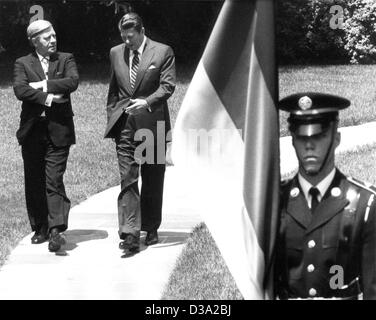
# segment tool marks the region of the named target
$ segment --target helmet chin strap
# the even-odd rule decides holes
[[[316,175],[321,172],[322,168],[323,169],[327,162],[330,154],[334,145],[334,141],[335,139],[334,135],[336,126],[333,123],[331,130],[332,137],[330,145],[327,150],[324,160],[317,173],[313,174],[311,174],[305,170],[305,169],[303,166],[305,173],[309,176]]]

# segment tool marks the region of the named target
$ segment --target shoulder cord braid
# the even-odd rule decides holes
[[[374,200],[376,192],[376,190],[373,189],[371,184],[367,184],[365,185],[361,183],[355,179],[350,177],[346,178],[352,183],[372,193],[369,199],[368,199],[366,211],[365,210],[364,222],[367,222],[369,216],[369,212],[372,204]]]

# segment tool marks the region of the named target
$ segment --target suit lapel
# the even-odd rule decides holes
[[[31,56],[31,62],[32,68],[36,73],[39,76],[40,80],[45,80],[45,75],[40,61],[36,53],[34,51]]]
[[[346,180],[342,173],[337,170],[334,178],[332,183],[326,192],[322,200],[318,205],[312,219],[311,223],[308,228],[306,232],[309,233],[321,226],[330,220],[344,209],[349,202],[346,197],[344,190],[347,190],[340,185]],[[335,195],[332,195],[332,189],[335,188],[339,188],[340,194],[333,193]]]
[[[288,203],[286,210],[288,214],[292,217],[301,225],[305,228],[309,226],[311,219],[311,213],[304,195],[299,186],[297,175],[293,180],[291,186]]]
[[[137,74],[136,80],[133,92],[135,92],[137,89],[144,76],[147,69],[154,54],[154,51],[151,49],[154,47],[150,39],[147,38],[146,41],[140,64],[138,69]]]

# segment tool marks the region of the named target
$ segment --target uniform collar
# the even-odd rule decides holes
[[[311,197],[309,194],[309,191],[311,187],[316,187],[320,192],[318,199],[320,201],[328,189],[332,182],[334,178],[335,174],[335,168],[333,168],[331,172],[315,186],[314,186],[310,183],[299,173],[298,176],[298,180],[301,188],[307,201],[307,203],[310,203]]]
[[[298,180],[298,175],[296,175],[289,186],[286,190],[288,192],[287,196],[288,198],[286,208],[286,212],[304,228],[305,228],[307,234],[311,232],[330,220],[344,209],[349,202],[347,199],[346,194],[349,184],[345,176],[337,169],[335,169],[335,176],[320,203],[319,203],[313,216],[309,208],[302,189]]]

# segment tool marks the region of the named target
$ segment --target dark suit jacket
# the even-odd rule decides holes
[[[122,44],[114,47],[110,50],[111,74],[107,104],[107,126],[105,132],[105,138],[115,138],[118,134],[115,125],[126,108],[129,104],[129,99],[140,98],[145,99],[153,111],[143,110],[140,114],[134,115],[124,115],[127,117],[134,117],[134,121],[136,130],[143,128],[150,129],[156,138],[157,121],[165,121],[165,125],[166,135],[170,128],[170,120],[167,101],[174,91],[175,87],[175,60],[173,50],[168,46],[151,40],[147,38],[137,75],[136,83],[133,91],[131,87],[129,77],[129,50]]]
[[[21,145],[26,142],[27,137],[34,125],[43,111],[45,111],[49,133],[52,141],[57,146],[67,146],[75,143],[75,136],[73,118],[73,113],[71,104],[70,93],[76,90],[78,86],[79,78],[75,61],[73,55],[69,53],[58,52],[50,56],[47,85],[47,92],[35,89],[28,85],[31,82],[37,82],[45,79],[44,73],[40,62],[35,52],[16,60],[14,68],[14,77],[13,86],[16,97],[22,101],[22,108],[20,126],[16,134],[19,142]],[[52,107],[45,107],[45,103],[48,93],[59,94],[63,94],[65,102],[61,103],[52,103]]]
[[[365,299],[376,299],[376,201],[374,187],[367,187],[362,183],[346,177],[337,170],[334,180],[328,190],[312,215],[296,177],[282,187],[282,195],[281,222],[279,238],[277,242],[276,287],[279,296],[283,298],[292,297],[310,297],[309,291],[314,289],[319,297],[345,297],[357,295],[359,286]],[[343,286],[352,283],[348,288],[339,289],[330,285],[337,283],[336,276],[342,276],[336,268],[330,269],[334,266],[341,266],[343,270]],[[359,281],[354,280],[358,277]]]

